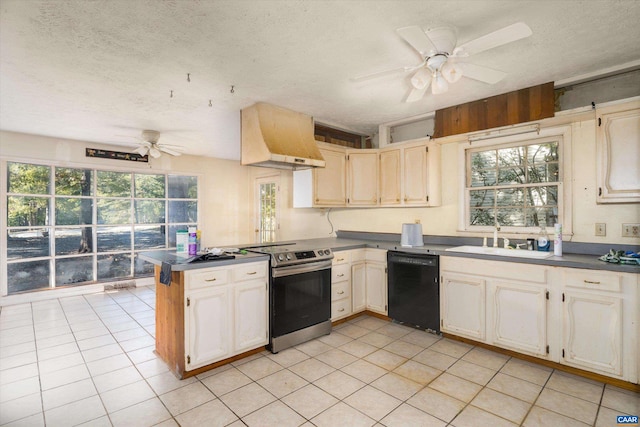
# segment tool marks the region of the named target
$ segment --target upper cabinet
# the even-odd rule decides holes
[[[640,202],[640,99],[629,102],[612,104],[597,108],[596,114],[597,136],[596,140],[598,203],[621,203]]]
[[[325,158],[326,168],[294,172],[294,193],[300,192],[307,196],[311,191],[301,178],[312,175],[312,204],[296,204],[294,199],[294,207],[321,207],[344,206],[364,207],[371,206],[439,206],[441,202],[440,189],[440,146],[434,142],[426,139],[395,144],[381,149],[346,149],[319,142],[320,150]],[[303,185],[306,190],[298,191]]]
[[[401,192],[402,172],[401,168],[402,150],[398,148],[393,149],[380,151],[379,158],[380,163],[379,184],[380,195],[379,199],[380,205],[388,206],[401,204]]]
[[[378,186],[377,182],[378,172],[378,150],[372,149],[364,150],[347,150],[347,157],[348,183],[349,192],[347,202],[351,206],[376,206],[378,203]]]
[[[338,147],[334,148],[323,145],[320,150],[325,160],[326,168],[317,168],[313,169],[313,205],[324,206],[344,206],[347,200],[346,191],[346,153],[344,149]]]

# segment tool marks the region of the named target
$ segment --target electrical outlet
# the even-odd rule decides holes
[[[640,237],[640,224],[622,224],[622,237]]]
[[[595,236],[606,236],[606,223],[596,223],[595,226]]]

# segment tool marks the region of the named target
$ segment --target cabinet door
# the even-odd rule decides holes
[[[364,261],[352,264],[351,268],[352,290],[352,303],[353,313],[364,311],[367,307],[366,294],[366,265]]]
[[[446,272],[442,276],[440,292],[440,309],[442,320],[441,330],[481,341],[485,341],[485,294],[486,284],[485,280]]]
[[[541,357],[547,357],[546,347],[547,343],[547,312],[546,287],[519,283],[497,281],[490,284],[488,315],[490,328],[490,342],[494,345]]]
[[[563,363],[596,372],[608,374],[620,375],[622,371],[622,348],[621,333],[622,321],[621,302],[620,298],[592,293],[570,292],[563,293]]]
[[[348,204],[354,206],[374,206],[378,204],[378,155],[377,150],[359,150],[360,152],[348,151],[348,158],[349,195],[348,200]]]
[[[230,356],[231,352],[231,329],[229,312],[230,302],[230,291],[228,286],[222,286],[190,293],[187,297],[187,308],[186,313],[187,321],[185,335],[187,351],[185,365],[187,371],[212,363]]]
[[[427,203],[427,144],[414,147],[404,148],[404,196],[403,200],[405,205],[423,205]]]
[[[401,150],[399,149],[380,151],[380,177],[380,205],[397,205],[401,204]]]
[[[341,150],[334,150],[320,149],[325,161],[325,168],[314,168],[313,173],[314,205],[319,206],[346,206],[346,152]]]
[[[385,264],[374,262],[366,262],[366,309],[383,314],[387,315],[387,277]]]
[[[234,340],[234,349],[235,353],[246,351],[268,344],[268,304],[267,283],[263,280],[245,281],[234,286],[234,323],[235,327]]]
[[[597,138],[596,142],[598,190],[597,203],[606,203],[640,202],[640,169],[638,165],[640,153],[640,101],[614,105],[597,109]]]

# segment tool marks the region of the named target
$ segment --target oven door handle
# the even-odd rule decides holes
[[[331,268],[332,264],[331,260],[326,260],[324,261],[320,261],[290,266],[272,268],[272,277],[275,278],[288,276],[323,270]]]

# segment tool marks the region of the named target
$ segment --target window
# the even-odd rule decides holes
[[[6,265],[8,294],[41,289],[147,276],[153,275],[153,265],[137,258],[141,251],[175,247],[175,231],[197,224],[197,177],[146,173],[138,173],[63,167],[13,162],[7,162],[7,228]]]
[[[276,242],[278,224],[277,211],[279,187],[277,178],[258,178],[256,181],[256,192],[257,196],[256,207],[256,221],[257,225],[255,230],[257,234],[256,239],[258,243]]]
[[[498,145],[488,141],[477,147],[464,149],[466,172],[464,187],[465,200],[464,225],[467,230],[485,230],[498,224],[507,231],[518,232],[532,232],[541,226],[553,227],[554,223],[564,223],[565,209],[569,203],[564,203],[564,189],[563,162],[567,162],[563,153],[568,153],[564,140],[566,135],[557,134],[553,136],[513,140]]]

